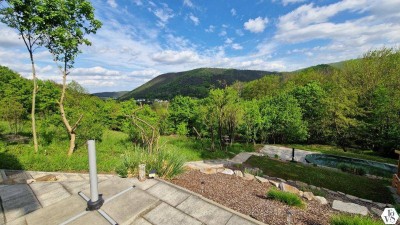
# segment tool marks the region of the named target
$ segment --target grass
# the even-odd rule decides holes
[[[0,137],[0,169],[18,169],[42,171],[88,172],[88,166],[87,149],[85,145],[78,146],[78,148],[71,157],[67,157],[67,153],[69,144],[69,140],[56,141],[47,146],[39,146],[39,153],[34,153],[32,141],[25,144],[11,143],[5,140]],[[162,148],[179,155],[183,157],[185,161],[190,161],[206,159],[229,158],[243,151],[254,151],[254,145],[236,144],[228,147],[226,151],[217,150],[213,152],[206,150],[210,143],[206,140],[202,141],[187,137],[173,136],[162,136],[159,142]],[[121,163],[125,154],[134,150],[134,145],[128,139],[128,135],[122,132],[107,130],[103,132],[102,142],[96,142],[97,160],[98,171],[102,173],[113,173]],[[3,133],[7,132],[6,124],[0,123],[0,127],[3,129]]]
[[[371,218],[362,216],[358,216],[342,215],[333,215],[330,222],[331,225],[380,225],[385,224],[380,220],[375,220]]]
[[[304,208],[305,206],[304,202],[300,199],[300,197],[295,194],[278,190],[275,188],[271,188],[267,193],[267,198],[277,200],[291,206],[295,206],[300,208]]]
[[[314,144],[310,145],[293,144],[289,144],[287,145],[279,145],[282,146],[298,149],[316,152],[321,152],[321,153],[334,155],[348,157],[353,158],[357,158],[369,160],[386,163],[397,165],[397,159],[383,157],[376,152],[375,152],[371,150],[366,150],[348,149],[346,152],[342,149],[335,146]]]
[[[317,167],[296,163],[285,162],[264,157],[252,156],[246,163],[253,167],[257,167],[264,171],[262,172],[268,176],[279,177],[288,180],[295,180],[300,181],[319,187],[323,187],[334,191],[338,191],[356,196],[361,198],[368,199],[378,202],[388,203],[392,203],[393,199],[389,190],[387,187],[391,182],[387,179],[381,180],[345,173],[340,171]]]

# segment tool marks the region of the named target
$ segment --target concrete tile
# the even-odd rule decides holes
[[[2,186],[0,189],[0,196],[2,200],[2,203],[4,211],[4,216],[6,219],[6,221],[11,221],[16,219],[36,210],[40,209],[41,207],[29,186],[24,184],[17,185]]]
[[[26,217],[19,217],[19,218],[9,222],[7,222],[7,225],[25,225],[27,224],[25,218]]]
[[[132,223],[129,225],[152,225],[152,224],[143,218],[141,217],[138,218]]]
[[[77,193],[86,189],[90,188],[90,185],[88,181],[64,181],[59,183],[71,194],[77,194]]]
[[[110,223],[96,211],[92,211],[77,219],[67,224],[70,225],[83,225],[87,224],[100,225],[110,225]]]
[[[150,212],[143,216],[146,220],[155,225],[199,225],[203,224],[199,221],[193,218],[165,203],[162,203],[154,209],[150,211]]]
[[[132,184],[139,188],[143,190],[146,190],[158,183],[158,181],[154,179],[146,179],[146,180],[142,182],[140,181],[136,178],[126,178],[129,179],[132,183]]]
[[[128,180],[120,178],[112,178],[98,184],[98,186],[99,194],[103,194],[103,197],[105,200],[124,190],[125,190],[130,187],[132,187],[132,183]],[[84,194],[89,197],[90,195],[90,187],[89,187],[83,191]]]
[[[59,224],[80,213],[86,210],[87,203],[80,196],[76,195],[72,195],[72,196],[52,205],[51,207],[47,207],[32,213],[26,216],[26,220],[28,225],[50,225]]]
[[[26,179],[30,179],[33,177],[29,174],[30,173],[25,171],[19,170],[6,170],[5,172],[9,180],[10,179],[23,179],[28,180]]]
[[[63,175],[67,177],[66,180],[71,181],[84,181],[84,179],[80,176],[77,174],[65,174]]]
[[[55,183],[41,182],[39,183],[34,183],[30,184],[31,189],[32,189],[40,203],[44,207],[51,205],[57,202],[69,197],[71,194],[59,183]]]
[[[233,215],[229,220],[227,224],[225,225],[256,225],[256,224],[243,218],[236,215]]]
[[[176,206],[182,202],[190,196],[189,194],[175,188],[167,184],[160,182],[158,182],[158,183],[147,190],[146,191],[156,197],[164,201],[173,206]]]
[[[142,190],[138,189],[133,189],[115,198],[103,205],[102,209],[112,218],[120,224],[130,224],[142,213],[154,207],[160,201],[154,197]]]
[[[199,198],[194,196],[190,196],[190,197],[177,206],[177,208],[195,218],[206,224],[211,225],[215,225],[226,224],[231,217],[232,217],[232,213],[229,212],[223,209],[209,203]]]

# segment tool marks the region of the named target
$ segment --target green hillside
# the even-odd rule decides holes
[[[119,92],[105,92],[93,93],[92,95],[99,97],[103,99],[107,99],[110,98],[116,99],[120,97],[125,94],[126,94],[130,91],[121,91]]]
[[[131,98],[138,99],[171,99],[177,95],[181,95],[200,98],[206,97],[211,88],[217,88],[232,84],[236,81],[246,82],[258,79],[266,75],[280,74],[275,72],[248,70],[225,69],[209,68],[201,68],[183,72],[162,74],[130,92],[120,97],[119,100],[126,100]]]

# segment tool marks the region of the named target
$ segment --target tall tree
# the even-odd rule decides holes
[[[6,6],[0,9],[0,21],[12,28],[17,30],[25,45],[29,53],[31,63],[33,84],[32,95],[31,120],[32,122],[32,132],[35,152],[38,152],[38,146],[35,115],[36,96],[38,89],[34,56],[34,51],[42,44],[44,21],[42,17],[45,7],[43,7],[43,1],[37,0],[6,0]]]
[[[73,68],[76,56],[81,52],[79,48],[82,45],[90,45],[91,43],[85,36],[85,35],[96,32],[101,26],[101,22],[95,18],[94,9],[90,2],[85,0],[45,0],[47,11],[45,18],[46,28],[46,34],[45,45],[53,56],[62,74],[63,81],[62,90],[59,102],[60,113],[64,124],[70,137],[70,144],[68,152],[68,156],[72,155],[76,145],[76,130],[81,120],[83,115],[80,116],[72,127],[65,113],[64,103],[67,85],[66,80],[71,68]]]

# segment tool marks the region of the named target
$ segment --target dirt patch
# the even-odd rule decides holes
[[[329,224],[329,220],[334,211],[327,205],[323,206],[314,201],[305,201],[307,205],[305,209],[301,209],[288,206],[280,202],[268,199],[265,196],[271,185],[265,183],[261,183],[255,180],[247,181],[235,176],[222,174],[220,173],[208,175],[193,170],[185,173],[175,178],[171,182],[197,193],[205,197],[258,220],[268,224],[287,224],[287,214],[289,210],[293,216],[293,220],[292,224],[303,224],[307,225],[316,224]]]

